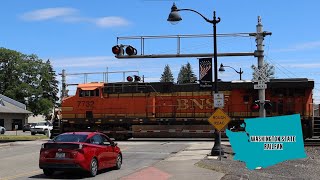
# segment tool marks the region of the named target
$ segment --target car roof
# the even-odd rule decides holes
[[[61,134],[63,135],[70,134],[83,135],[87,135],[88,137],[89,138],[97,134],[101,134],[100,135],[103,133],[95,132],[68,132],[66,133]]]

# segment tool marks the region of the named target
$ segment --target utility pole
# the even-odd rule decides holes
[[[255,56],[257,57],[258,61],[258,70],[260,70],[260,74],[258,80],[258,84],[262,84],[266,83],[266,80],[264,79],[268,79],[267,74],[267,67],[264,67],[264,46],[263,41],[265,36],[267,35],[271,35],[273,33],[269,32],[265,32],[263,31],[263,27],[260,16],[258,16],[258,23],[256,26],[256,33],[251,33],[250,36],[254,36],[256,37],[257,49],[255,52]],[[266,111],[264,107],[265,101],[265,94],[266,84],[264,88],[259,88],[258,91],[260,108],[259,111],[259,117],[266,117]],[[262,76],[266,77],[267,78],[262,78]],[[261,70],[264,69],[266,70]]]
[[[66,76],[65,69],[63,69],[61,74],[60,74],[62,78],[61,82],[62,82],[61,97],[60,96],[61,100],[62,102],[62,100],[66,95]]]
[[[263,43],[264,37],[262,33],[263,33],[263,26],[261,21],[261,17],[259,15],[258,17],[258,23],[256,27],[257,29],[257,34],[256,38],[257,46],[257,51],[261,53],[259,57],[258,55],[258,69],[260,69],[263,67],[264,63],[264,45]],[[258,92],[260,102],[260,106],[259,115],[261,117],[266,117],[266,112],[263,105],[264,105],[265,97],[265,89],[259,89]]]

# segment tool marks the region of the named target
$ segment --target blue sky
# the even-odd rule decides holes
[[[265,1],[249,0],[244,1],[228,0],[218,0],[214,1],[202,0],[127,0],[117,1],[95,0],[86,1],[82,0],[75,1],[59,0],[52,1],[46,0],[30,0],[26,1],[14,0],[2,0],[0,8],[0,46],[18,51],[27,54],[37,54],[42,60],[50,59],[58,74],[63,68],[69,73],[94,72],[113,71],[139,71],[139,75],[145,75],[145,81],[159,81],[165,65],[169,64],[176,80],[180,67],[190,61],[194,71],[198,76],[198,62],[196,58],[156,59],[115,59],[110,48],[115,45],[117,37],[128,36],[194,34],[212,34],[212,25],[206,22],[197,14],[190,12],[179,12],[183,19],[178,25],[172,25],[166,21],[173,2],[175,2],[178,8],[190,8],[198,11],[211,20],[213,11],[217,11],[217,16],[221,18],[221,22],[217,26],[217,33],[231,33],[256,32],[257,16],[261,16],[265,31],[270,31],[273,35],[265,37],[265,60],[276,67],[276,78],[307,78],[315,80],[314,98],[316,103],[320,103],[320,80],[319,76],[320,60],[319,10],[320,2],[315,0],[304,1],[274,0]],[[256,49],[254,39],[246,37],[218,37],[218,52],[252,52]],[[244,71],[243,79],[252,80],[251,64],[257,65],[257,59],[253,57],[219,57],[218,62]],[[212,53],[212,38],[193,39],[183,40],[181,46],[183,53]],[[145,41],[145,53],[155,54],[176,52],[176,40],[171,39]],[[239,75],[229,68],[222,74],[218,77],[224,81],[239,80]],[[83,83],[83,76],[67,76],[67,83]],[[122,74],[109,75],[109,81],[122,81]],[[97,76],[89,75],[87,81],[103,81],[102,75]],[[131,44],[139,47],[139,41],[120,41],[125,44]]]

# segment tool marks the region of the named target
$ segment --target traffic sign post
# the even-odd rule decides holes
[[[217,108],[210,118],[208,120],[209,123],[213,125],[216,130],[219,131],[220,143],[221,145],[221,130],[230,122],[230,118],[224,111],[219,108]],[[219,160],[221,160],[221,147],[220,145],[219,154]]]
[[[18,125],[15,125],[16,135],[17,136]]]
[[[214,107],[217,108],[223,108],[224,106],[224,94],[222,93],[214,93]]]
[[[230,117],[222,110],[218,108],[212,115],[208,120],[210,124],[212,124],[216,130],[221,131],[230,121]]]

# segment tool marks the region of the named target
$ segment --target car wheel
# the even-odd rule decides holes
[[[50,169],[43,169],[43,173],[47,176],[52,176],[54,172],[54,170]]]
[[[90,167],[90,175],[91,177],[95,177],[97,175],[98,167],[98,162],[96,158],[94,158],[91,160]]]
[[[36,133],[35,132],[31,132],[31,135],[35,135]]]
[[[117,170],[121,168],[122,162],[122,156],[119,154],[118,154],[116,162],[115,169],[117,169]]]
[[[22,131],[25,132],[25,130]]]

